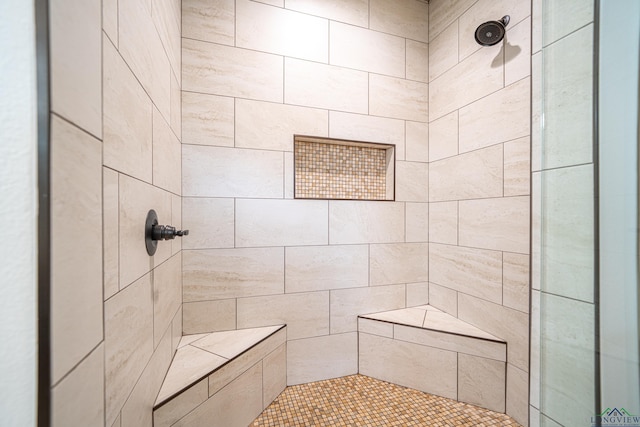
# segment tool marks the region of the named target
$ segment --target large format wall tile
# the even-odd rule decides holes
[[[370,28],[376,30],[427,43],[429,41],[428,26],[428,5],[423,2],[415,0],[400,0],[393,2],[389,2],[385,0],[370,0]]]
[[[429,16],[429,34],[430,40],[432,40],[454,21],[474,4],[478,0],[441,0],[430,5]]]
[[[182,143],[187,144],[204,145],[225,146],[234,147],[234,123],[235,119],[234,110],[235,106],[233,98],[183,91],[182,96]]]
[[[458,140],[459,128],[458,111],[456,110],[434,121],[429,124],[429,161],[431,162],[454,156],[458,154]]]
[[[503,255],[503,305],[525,312],[529,312],[529,257],[526,255],[509,253],[505,252]]]
[[[181,162],[177,161],[181,156],[181,145],[180,141],[173,132],[169,125],[155,107],[153,113],[153,184],[158,187],[162,188],[177,194],[181,194]]]
[[[397,309],[405,307],[405,285],[390,285],[388,286],[380,286],[351,289],[335,290],[331,291],[331,334],[357,331],[357,316],[360,314],[372,313]]]
[[[288,104],[330,109],[334,110],[358,113],[368,113],[368,76],[366,72],[295,59],[285,57],[285,69],[286,79],[284,85],[284,100]]]
[[[184,145],[183,150],[183,196],[225,197],[257,197],[280,198],[283,194],[283,157],[282,153],[267,151]]]
[[[285,273],[286,293],[299,292],[368,286],[369,247],[365,245],[350,245],[346,246],[332,246],[290,247],[285,249]]]
[[[384,243],[400,242],[404,241],[404,203],[374,202],[331,201],[329,205],[329,244]]]
[[[147,95],[109,40],[105,38],[103,43],[104,67],[104,130],[103,149],[104,165],[151,183],[152,179],[152,103]]]
[[[148,274],[117,294],[105,303],[105,361],[106,399],[106,424],[111,426],[153,353],[153,307],[151,274]]]
[[[104,345],[101,344],[86,357],[74,370],[52,389],[51,399],[51,427],[62,427],[79,425],[88,426],[104,426]]]
[[[239,329],[264,326],[287,324],[287,340],[324,335],[329,334],[329,291],[314,292],[246,298],[237,299],[237,325]]]
[[[407,121],[405,127],[406,127],[405,156],[403,157],[408,161],[423,162],[429,162],[429,125],[426,123]],[[396,159],[402,160],[404,158],[397,155]]]
[[[429,249],[429,281],[449,288],[485,299],[500,304],[502,303],[502,254],[499,252],[430,243]]]
[[[479,99],[503,87],[503,66],[493,66],[495,60],[501,65],[500,45],[487,47],[473,54],[434,80],[429,83],[429,101],[430,117],[435,120],[452,111]]]
[[[459,201],[459,243],[464,246],[500,250],[525,254],[529,253],[529,197],[514,197],[491,199]]]
[[[221,0],[214,2],[207,0],[182,0],[182,37],[187,38],[200,40],[233,46],[235,42],[235,0]]]
[[[434,283],[429,283],[429,304],[445,312],[457,317],[457,298],[458,294],[456,291],[446,287],[438,285]]]
[[[118,202],[119,192],[119,178],[118,173],[110,169],[103,167],[103,198],[102,202],[103,206],[103,275],[104,299],[106,300],[119,290],[119,214],[118,210],[119,206]]]
[[[182,200],[183,214],[183,227],[191,232],[184,240],[182,245],[183,249],[199,249],[230,248],[234,247],[234,219],[235,211],[234,204],[234,199],[228,198],[198,198],[184,197]]]
[[[53,232],[51,243],[51,328],[52,350],[52,382],[57,382],[102,340],[102,250],[103,246],[101,221],[102,211],[102,177],[100,141],[65,121],[53,115],[51,125],[51,162],[52,166],[51,183],[51,225]]]
[[[284,151],[293,151],[293,135],[297,134],[302,135],[327,136],[328,128],[328,115],[326,110],[308,108],[265,102],[237,99],[235,106],[235,146],[240,147]]]
[[[369,7],[368,0],[323,0],[321,3],[308,0],[286,0],[286,8],[303,12],[313,15],[328,18],[334,21],[344,22],[362,27],[368,27]]]
[[[429,203],[406,203],[405,209],[406,213],[405,222],[406,226],[405,241],[408,242],[429,242]]]
[[[51,107],[53,111],[99,138],[102,136],[101,44],[102,40],[101,25],[101,6],[100,1],[77,0],[73,1],[58,0],[51,2],[50,11]]]
[[[505,85],[509,85],[531,74],[531,18],[529,17],[513,27],[508,28],[506,36],[507,43],[505,45]]]
[[[356,374],[358,370],[358,337],[356,332],[287,341],[287,385],[293,385]]]
[[[219,95],[239,97],[277,102],[282,102],[283,96],[283,64],[282,57],[270,54],[188,39],[183,39],[183,59],[182,78],[183,90]]]
[[[528,386],[529,377],[528,373],[515,367],[508,363],[506,375],[507,384],[506,405],[506,412],[522,425],[526,425],[528,414],[529,399]]]
[[[406,78],[410,80],[414,80],[428,83],[429,79],[429,44],[407,39],[406,42]]]
[[[428,192],[429,168],[426,163],[397,161],[396,164],[395,178],[396,192],[396,201],[423,202],[428,202]]]
[[[462,401],[477,405],[499,412],[504,412],[506,407],[504,390],[506,381],[506,375],[504,362],[463,354],[458,354],[458,399]]]
[[[461,153],[526,136],[530,134],[530,100],[528,95],[530,90],[530,80],[526,78],[515,83],[470,105],[460,109],[459,118],[459,149]]]
[[[183,251],[183,294],[185,302],[189,302],[262,295],[284,293],[284,248],[249,248],[247,249],[188,250]]]
[[[330,64],[397,77],[405,77],[405,39],[387,34],[337,22],[330,22]]]
[[[236,247],[272,246],[315,245],[328,244],[328,205],[326,200],[295,200],[237,199],[236,204]]]
[[[593,0],[570,0],[559,3],[544,1],[541,9],[543,14],[541,18],[545,24],[542,28],[543,42],[543,46],[547,46],[593,21],[594,17],[594,11]],[[566,19],[553,19],[561,15]]]
[[[183,305],[183,327],[181,332],[185,334],[193,334],[231,330],[236,329],[236,299],[228,299],[226,300],[202,301],[190,303],[186,301]]]
[[[458,21],[456,20],[448,26],[436,37],[432,39],[429,45],[429,81],[433,80],[454,66],[458,64]]]
[[[429,91],[429,85],[425,83],[417,82],[393,77],[389,77],[375,74],[370,74],[369,79],[369,114],[374,115],[421,122],[428,122],[429,103],[428,101]]]
[[[456,245],[458,241],[458,201],[451,202],[429,203],[429,242],[443,243],[445,244]]]
[[[153,277],[152,281],[153,287],[154,314],[153,318],[154,322],[154,348],[158,346],[160,340],[166,332],[170,329],[171,323],[175,315],[182,303],[182,256],[179,254],[174,256],[156,268],[153,272]]]
[[[329,50],[328,42],[329,38],[329,24],[328,20],[314,16],[254,2],[247,0],[236,0],[236,46],[253,50],[277,54],[285,56],[327,63]]]
[[[504,195],[509,196],[526,195],[530,194],[530,175],[531,171],[530,152],[530,141],[529,137],[525,137],[504,144]]]
[[[405,129],[405,122],[401,120],[357,114],[329,111],[329,136],[333,138],[337,138],[389,144],[394,144],[396,152],[396,159],[402,159],[404,151]]]
[[[181,32],[182,28],[181,21],[181,0],[169,0],[165,1],[152,2],[151,13],[156,28],[172,69],[172,73],[179,76],[181,72]],[[165,118],[169,121],[169,117]]]
[[[379,244],[371,245],[370,252],[370,285],[396,284],[401,283],[424,282],[428,280],[428,243],[399,243],[397,244]]]

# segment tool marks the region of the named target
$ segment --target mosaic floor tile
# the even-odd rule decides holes
[[[453,426],[468,426],[479,427],[500,426],[521,427],[508,416],[471,405],[396,385],[361,375],[353,375],[335,379],[288,387],[249,427],[316,426],[343,426],[347,427],[366,426],[432,426],[436,427]]]

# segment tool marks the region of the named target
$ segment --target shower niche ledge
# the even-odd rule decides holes
[[[505,413],[507,343],[503,340],[438,309],[429,305],[415,307],[358,316],[359,362],[359,373],[375,378],[418,390],[475,405],[498,412]]]

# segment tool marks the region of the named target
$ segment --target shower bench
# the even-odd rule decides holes
[[[414,307],[358,316],[359,370],[361,374],[433,394],[476,405],[499,412],[505,412],[506,369],[506,342],[432,306]]]
[[[153,427],[184,426],[216,426],[249,425],[286,387],[286,325],[275,326],[183,336],[165,378],[153,408]]]

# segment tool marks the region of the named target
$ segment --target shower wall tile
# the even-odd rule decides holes
[[[331,334],[337,334],[347,332],[353,332],[357,331],[357,316],[360,314],[372,313],[397,309],[405,307],[405,285],[391,285],[389,286],[379,286],[354,289],[332,290],[330,295],[331,315],[330,319],[331,329]]]
[[[402,341],[363,333],[359,333],[359,372],[365,375],[422,391],[454,399],[457,399],[457,353]],[[409,359],[413,363],[406,363]],[[395,369],[388,369],[391,365]]]
[[[429,198],[430,202],[498,197],[503,196],[503,146],[496,146],[433,162],[429,166]]]
[[[285,288],[287,293],[359,287],[368,286],[369,276],[369,247],[365,245],[349,245],[347,246],[325,246],[293,247],[285,248]]]
[[[328,20],[313,16],[246,0],[236,0],[236,46],[243,48],[313,61],[327,63],[329,51],[328,43],[329,35],[329,25]]]
[[[184,302],[183,307],[183,326],[182,331],[183,335],[232,330],[236,329],[237,325],[236,320],[236,299],[223,300],[192,302]]]
[[[328,114],[326,110],[308,108],[265,102],[237,99],[235,106],[235,146],[240,147],[284,151],[293,151],[293,134],[320,136],[328,136]]]
[[[191,302],[284,293],[284,248],[254,248],[246,249],[185,250],[183,254],[183,297],[185,302]]]
[[[525,312],[529,313],[529,257],[526,255],[503,252],[503,304],[508,307]]]
[[[428,280],[428,243],[398,243],[396,244],[372,244],[370,248],[370,285],[380,285],[406,283],[423,282]]]
[[[151,12],[152,18],[169,61],[173,74],[180,75],[181,71],[181,0],[170,0],[168,1],[152,2]],[[165,117],[169,122],[169,116]]]
[[[406,285],[406,307],[412,307],[428,304],[429,302],[429,286],[428,282],[423,282],[421,283],[411,283]]]
[[[67,1],[51,1],[50,10],[51,110],[97,137],[101,139],[102,131],[101,45],[102,41],[101,22],[101,2],[96,0],[86,1],[81,0]]]
[[[198,198],[182,197],[183,219],[183,227],[190,231],[188,238],[184,239],[182,244],[184,249],[197,249],[230,248],[234,247],[234,226],[235,204],[234,199],[226,198]]]
[[[232,46],[235,44],[235,0],[221,0],[214,3],[206,0],[182,0],[182,37],[185,38],[205,41]]]
[[[455,21],[478,0],[442,0],[430,5],[429,16],[429,35],[431,41],[448,26]]]
[[[161,386],[172,360],[173,352],[171,345],[171,334],[168,329],[164,334],[155,351],[123,407],[121,413],[121,427],[153,426],[153,403],[160,390]]]
[[[154,349],[158,346],[162,337],[163,337],[169,329],[169,343],[171,337],[170,335],[171,323],[175,315],[182,303],[182,256],[179,254],[174,256],[156,268],[153,272],[152,284],[153,286],[153,295]]]
[[[358,373],[358,336],[356,332],[311,338],[290,340],[287,344],[287,385],[293,385],[351,375]]]
[[[434,121],[429,124],[429,161],[431,162],[454,156],[458,154],[458,147],[459,127],[458,112],[457,110]]]
[[[542,28],[543,42],[543,46],[547,46],[581,28],[594,20],[594,4],[593,0],[582,1],[572,0],[566,1],[559,4],[547,0],[543,0],[541,10],[541,18],[545,25],[538,28]],[[554,17],[561,17],[564,19],[557,19]]]
[[[184,196],[212,197],[255,197],[278,198],[283,197],[283,158],[282,153],[267,151],[184,145],[183,150],[183,157],[182,161],[185,166],[182,178]]]
[[[287,339],[292,340],[329,334],[329,291],[319,291],[317,292],[302,293],[246,298],[238,298],[237,303],[237,329],[265,326],[287,324]]]
[[[334,21],[344,22],[362,27],[368,27],[369,11],[369,7],[368,0],[325,0],[321,3],[305,0],[286,0],[286,9],[295,10],[317,16],[328,18]]]
[[[544,203],[540,203],[540,211],[538,217],[539,228],[534,230],[540,240],[540,289],[547,292],[584,301],[593,302],[593,263],[594,245],[593,178],[594,168],[592,164],[540,172],[540,192],[536,194],[544,194]]]
[[[530,75],[531,73],[531,17],[528,18],[514,26],[507,28],[505,48],[505,85],[507,86]]]
[[[220,45],[201,41],[183,38],[182,51],[183,66],[182,71],[182,80],[183,90],[204,93],[277,102],[282,102],[283,96],[283,61],[281,56]]]
[[[103,185],[102,199],[103,211],[103,275],[104,297],[105,300],[118,292],[119,288],[119,215],[118,210],[119,180],[118,173],[110,169],[103,167],[103,175],[102,179]]]
[[[118,46],[118,15],[117,0],[104,0],[102,3],[102,28],[105,33],[116,47]]]
[[[504,144],[504,196],[511,196],[526,195],[530,194],[530,175],[531,171],[530,154],[530,137],[525,137]]]
[[[175,227],[180,230],[184,229],[182,222],[182,197],[178,195],[171,194],[171,224]],[[171,255],[175,255],[177,253],[182,250],[182,239],[175,239],[169,243],[171,243]]]
[[[391,34],[426,43],[429,43],[428,18],[428,4],[415,0],[399,0],[393,3],[383,0],[370,0],[370,28],[379,31]]]
[[[225,146],[234,147],[234,125],[235,119],[234,98],[182,91],[182,144]]]
[[[380,336],[382,337],[393,338],[394,330],[394,326],[392,323],[384,322],[377,321],[365,318],[359,318],[357,319],[358,323],[358,331],[364,333]]]
[[[63,427],[75,425],[99,426],[104,424],[104,345],[100,344],[97,348],[90,353],[74,370],[52,389],[51,399],[51,426],[56,427]]]
[[[171,342],[172,340],[171,347],[172,351],[176,349],[182,337],[183,311],[181,304],[174,317],[172,320],[171,329]]]
[[[171,194],[160,189],[120,173],[119,187],[120,191],[119,201],[120,211],[119,223],[120,227],[119,235],[120,283],[121,290],[151,270],[154,265],[159,265],[171,256],[171,245],[159,244],[156,254],[150,258],[144,245],[145,232],[143,224],[149,210],[154,208],[161,223],[168,223],[171,219]]]
[[[429,281],[448,288],[494,302],[498,304],[502,304],[502,254],[499,252],[430,243],[429,249]]]
[[[500,20],[504,15],[510,15],[510,24],[506,27],[509,29],[526,18],[531,15],[531,8],[530,1],[492,0],[479,0],[459,17],[459,57],[462,60],[478,50],[483,49],[475,40],[475,31],[479,24],[488,21]]]
[[[528,371],[529,326],[528,319],[528,314],[468,295],[461,293],[458,296],[458,318],[502,339],[507,342],[507,362],[522,370]]]
[[[445,244],[456,245],[458,241],[458,201],[447,202],[429,203],[430,214],[429,219],[429,242],[443,243]]]
[[[102,285],[103,275],[102,271],[103,249],[101,220],[103,208],[102,197],[101,142],[75,126],[53,115],[51,123],[51,226],[54,231],[51,241],[51,328],[52,350],[52,383],[56,383],[102,340],[102,308],[103,294]]]
[[[306,61],[290,58],[285,58],[284,63],[286,78],[284,85],[284,101],[288,104],[330,109],[341,111],[366,114],[368,110],[368,76],[366,72]]]
[[[529,197],[523,196],[521,197],[514,197],[478,200],[460,201],[459,206],[459,244],[466,246],[520,253],[525,254],[529,253]]]
[[[429,283],[429,304],[445,312],[457,317],[458,313],[457,292],[449,288],[432,283]]]
[[[331,201],[329,205],[329,244],[391,243],[404,241],[405,231],[404,221],[405,213],[405,207],[403,203],[375,202]]]
[[[267,405],[275,400],[286,387],[287,369],[287,347],[286,343],[283,343],[275,350],[268,355],[263,359],[263,405]]]
[[[406,121],[406,130],[405,157],[407,161],[424,162],[429,162],[429,125],[426,123]],[[404,159],[396,155],[396,159],[400,160]]]
[[[528,417],[528,407],[529,403],[528,398],[528,386],[529,376],[527,372],[519,369],[510,364],[507,364],[506,380],[507,382],[506,408],[506,412],[513,418],[523,426],[527,425]]]
[[[176,76],[176,74],[172,74],[171,79],[171,100],[170,123],[171,127],[176,135],[181,141],[182,137],[182,105],[181,76],[181,72],[179,72],[180,82]]]
[[[294,168],[294,156],[292,152],[284,152],[284,180],[285,178],[284,187],[284,199],[294,199],[294,176],[295,175]]]
[[[504,362],[489,359],[465,354],[458,354],[458,394],[457,398],[462,401],[473,404],[499,412],[504,412],[506,406],[504,389],[506,380],[505,366]]]
[[[429,83],[429,46],[427,43],[423,43],[407,39],[406,42],[406,79],[420,81],[425,83]]]
[[[397,201],[420,202],[429,202],[428,191],[429,167],[427,163],[411,162],[397,161],[395,173],[395,195]]]
[[[328,201],[319,201],[248,199],[236,199],[236,247],[272,246],[321,245],[328,243]]]
[[[119,0],[118,7],[119,50],[122,56],[164,117],[168,120],[170,115],[171,66],[151,16],[151,2],[147,5],[137,0]]]
[[[175,397],[159,408],[153,411],[154,425],[160,427],[170,426],[179,420],[183,414],[188,413],[208,399],[208,380],[204,379]]]
[[[454,66],[458,64],[458,21],[456,20],[449,25],[429,43],[429,81],[432,81]]]
[[[503,87],[503,75],[502,56],[498,55],[500,51],[500,45],[487,47],[473,54],[434,80],[429,83],[429,106],[431,119],[436,119],[498,90]]]
[[[153,110],[153,147],[152,151],[153,165],[153,182],[154,186],[159,187],[177,194],[181,194],[181,162],[175,160],[181,158],[181,143],[165,120],[155,107]]]
[[[527,136],[530,132],[530,100],[528,94],[530,90],[530,79],[526,78],[461,109],[459,115],[459,148],[462,153]],[[505,126],[506,121],[509,125]]]
[[[329,111],[329,137],[389,144],[394,144],[396,159],[404,159],[405,145],[405,122],[401,120],[357,114]]]
[[[547,169],[592,162],[592,127],[583,125],[592,121],[593,89],[593,55],[591,50],[583,48],[593,43],[593,25],[589,25],[546,48],[542,54],[542,72],[545,78],[542,95],[544,99],[544,149],[540,167]],[[555,90],[562,86],[562,91]]]
[[[429,84],[374,74],[369,74],[369,114],[374,115],[421,122],[428,122],[428,106]]]
[[[143,371],[153,352],[153,300],[151,274],[147,274],[143,277],[105,302],[105,370],[106,416],[107,426],[112,424]]]
[[[129,175],[152,183],[152,105],[149,98],[128,67],[109,40],[105,38],[103,45],[104,67],[104,112],[103,159],[104,165]]]
[[[391,76],[405,77],[405,39],[395,36],[333,21],[330,24],[330,51],[329,64]]]
[[[405,209],[406,213],[405,223],[406,225],[406,229],[405,242],[425,242],[429,241],[429,203],[406,203]]]

